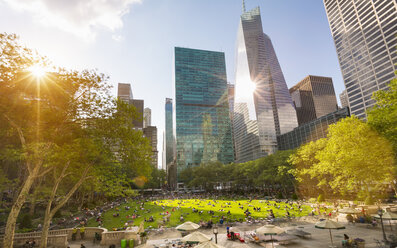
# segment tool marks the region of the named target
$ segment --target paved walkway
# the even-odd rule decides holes
[[[291,223],[287,223],[282,226],[286,229],[299,228],[312,234],[312,237],[307,239],[298,238],[288,245],[275,245],[275,247],[305,248],[322,247],[327,247],[331,245],[329,230],[320,229],[316,229],[312,223],[298,223],[291,225]],[[367,224],[358,224],[354,225],[350,224],[351,225],[346,225],[346,229],[338,230],[332,230],[332,234],[334,243],[337,247],[341,247],[341,243],[343,239],[343,234],[347,234],[351,239],[358,238],[364,239],[366,242],[365,247],[370,248],[377,247],[375,239],[380,241],[382,238],[382,232],[381,227],[371,228],[373,227],[368,228]],[[226,228],[219,228],[218,243],[226,248],[248,248],[271,247],[271,243],[258,245],[251,243],[243,243],[236,241],[227,240],[226,233]],[[163,244],[172,240],[181,238],[180,232],[173,230],[168,230],[162,234],[150,233],[148,243],[151,244]],[[261,225],[248,225],[242,224],[237,226],[237,227],[242,233],[254,230]],[[92,241],[85,241],[83,244],[88,248],[96,248],[100,247],[104,248],[105,246],[94,245]],[[397,234],[397,230],[395,227],[392,232],[389,225],[385,226],[387,237],[391,234]],[[198,230],[214,238],[215,239],[212,229],[206,229],[202,230]],[[70,243],[70,248],[79,248],[82,243],[81,241]]]

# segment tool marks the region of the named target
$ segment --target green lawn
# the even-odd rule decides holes
[[[276,217],[286,217],[286,206],[291,216],[298,217],[308,215],[312,210],[310,206],[302,205],[302,211],[299,212],[298,205],[294,204],[292,209],[284,203],[279,203],[274,206],[276,202],[274,201],[256,200],[239,200],[235,201],[221,200],[214,201],[212,200],[184,199],[180,200],[162,200],[146,202],[142,210],[137,202],[131,201],[122,205],[117,209],[110,210],[103,214],[102,219],[103,226],[109,230],[116,228],[122,228],[127,221],[134,220],[130,225],[138,226],[146,218],[153,216],[155,222],[145,222],[145,228],[151,227],[156,228],[163,218],[163,214],[168,211],[171,214],[170,221],[164,225],[168,227],[174,227],[180,224],[180,216],[184,215],[184,221],[191,221],[197,223],[201,220],[207,221],[211,219],[215,224],[223,216],[232,221],[245,218],[244,211],[248,208],[253,218],[264,218],[268,216],[269,212],[268,210],[272,209]],[[88,222],[88,226],[98,226],[94,218]],[[131,217],[135,213],[141,216],[133,220]],[[262,211],[253,211],[254,207],[260,207]],[[193,208],[194,208],[204,213],[193,212]],[[113,217],[113,213],[119,213],[119,217]],[[208,213],[210,210],[214,211],[214,216]],[[130,206],[129,210],[124,209],[126,206]],[[226,214],[230,210],[230,215]]]

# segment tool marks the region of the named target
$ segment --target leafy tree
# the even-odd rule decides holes
[[[133,130],[132,124],[137,115],[135,109],[127,104],[113,99],[108,92],[110,88],[107,77],[94,71],[87,70],[80,72],[55,69],[40,80],[31,76],[27,69],[34,64],[47,64],[46,59],[33,54],[32,51],[19,45],[15,35],[0,34],[0,93],[0,124],[3,129],[0,133],[0,139],[7,142],[0,144],[0,159],[12,164],[19,164],[21,173],[16,176],[21,185],[8,217],[5,233],[4,247],[12,247],[17,217],[33,185],[42,177],[44,186],[50,189],[46,195],[48,201],[43,228],[42,247],[46,247],[46,237],[51,219],[54,215],[70,198],[88,177],[92,179],[91,184],[109,194],[120,195],[127,194],[135,178],[147,178],[150,174],[150,148],[148,140],[142,136],[142,132]],[[14,154],[15,159],[11,160],[4,158],[6,154]],[[1,168],[8,170],[11,166]]]
[[[296,174],[299,179],[305,183],[307,179],[312,180],[317,180],[317,187],[330,187],[334,193],[343,194],[349,193],[356,194],[364,192],[369,195],[373,192],[377,192],[385,190],[392,181],[394,177],[394,156],[392,148],[389,142],[381,136],[366,123],[353,116],[342,120],[335,124],[329,126],[327,138],[314,142],[308,144],[299,149],[296,154],[291,157],[291,161],[296,167]]]
[[[298,183],[299,192],[302,196],[306,197],[311,196],[313,197],[328,191],[327,189],[329,188],[326,181],[322,181],[323,179],[315,176],[311,174],[313,168],[319,161],[316,156],[316,154],[324,149],[326,145],[327,141],[326,139],[318,139],[320,140],[310,142],[298,148],[295,153],[291,154],[289,161],[293,166],[293,170],[292,168],[291,171]],[[324,174],[324,178],[328,178],[326,177],[329,176]]]
[[[395,155],[397,156],[397,77],[390,82],[388,90],[382,90],[375,92],[373,97],[376,101],[375,106],[368,113],[368,124],[375,129],[392,143],[394,150]]]

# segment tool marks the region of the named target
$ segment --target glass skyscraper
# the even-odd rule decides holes
[[[165,157],[166,168],[168,168],[168,165],[173,162],[174,158],[174,144],[173,123],[173,102],[171,98],[166,98],[165,105],[165,154],[166,152]]]
[[[397,55],[396,51],[397,41],[397,0],[324,0],[325,7],[331,31],[334,41],[346,89],[347,96],[350,107],[351,113],[362,118],[366,118],[365,111],[373,106],[375,102],[371,98],[373,93],[378,90],[386,89],[389,82],[395,77],[394,72],[397,68]]]
[[[272,43],[269,37],[263,33],[259,6],[247,12],[243,2],[243,14],[241,15],[237,40],[235,91],[234,108],[233,127],[235,147],[236,162],[244,162],[252,160],[274,153],[277,149],[277,136],[290,131],[298,125],[295,109]]]
[[[177,171],[178,175],[184,169],[188,167],[198,166],[202,163],[214,161],[219,161],[223,163],[230,163],[234,161],[230,117],[229,119],[228,89],[226,77],[225,57],[224,53],[209,51],[175,47],[175,71],[176,137],[176,155]]]

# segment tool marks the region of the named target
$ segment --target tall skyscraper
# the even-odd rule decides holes
[[[165,131],[163,131],[163,137],[162,152],[162,164],[161,169],[165,170],[166,171],[167,171],[166,160],[166,146]]]
[[[225,58],[224,53],[175,47],[175,88],[176,96],[175,100],[176,108],[176,153],[177,171],[178,175],[184,169],[188,167],[198,166],[202,163],[214,161],[219,161],[223,163],[229,163],[234,161],[228,100],[228,90],[226,76]]]
[[[235,86],[234,112],[233,125],[236,159],[237,162],[244,162],[252,160],[274,153],[277,148],[277,140],[276,136],[284,133],[290,131],[298,125],[295,110],[280,66],[270,38],[263,33],[259,6],[247,12],[243,0],[243,12],[241,16],[238,31],[236,57],[237,55]]]
[[[323,77],[309,75],[303,79],[289,90],[296,109],[298,120],[299,125],[306,123],[328,114],[337,110],[338,110],[337,101],[333,85],[332,78],[328,77]]]
[[[126,83],[118,83],[118,98],[124,101],[129,102],[129,100],[133,99],[133,93],[132,95],[131,85]]]
[[[345,90],[343,90],[339,96],[340,98],[342,108],[347,107],[349,107],[348,99],[347,94],[346,88]]]
[[[397,41],[397,0],[380,0],[376,1],[364,0],[324,0],[324,3],[336,49],[348,97],[351,113],[361,118],[366,118],[365,110],[371,108],[375,103],[371,96],[375,91],[386,89],[388,84],[394,76],[394,71],[397,70],[397,55],[396,51]]]
[[[143,119],[144,107],[144,100],[134,99],[132,99],[128,102],[136,108],[137,117],[133,122],[135,128],[139,129],[143,129],[144,125]]]
[[[151,109],[149,108],[144,108],[143,119],[144,122],[143,125],[144,128],[150,126],[151,126]]]
[[[158,166],[158,155],[157,144],[158,140],[157,135],[157,127],[153,126],[149,126],[144,128],[143,129],[144,136],[150,140],[150,144],[152,148],[152,163],[153,167],[157,168]]]
[[[175,149],[174,145],[175,145],[174,139],[173,126],[173,100],[170,98],[166,98],[165,105],[165,146],[166,144],[165,152],[166,150],[165,159],[166,165],[172,163],[174,159]]]

